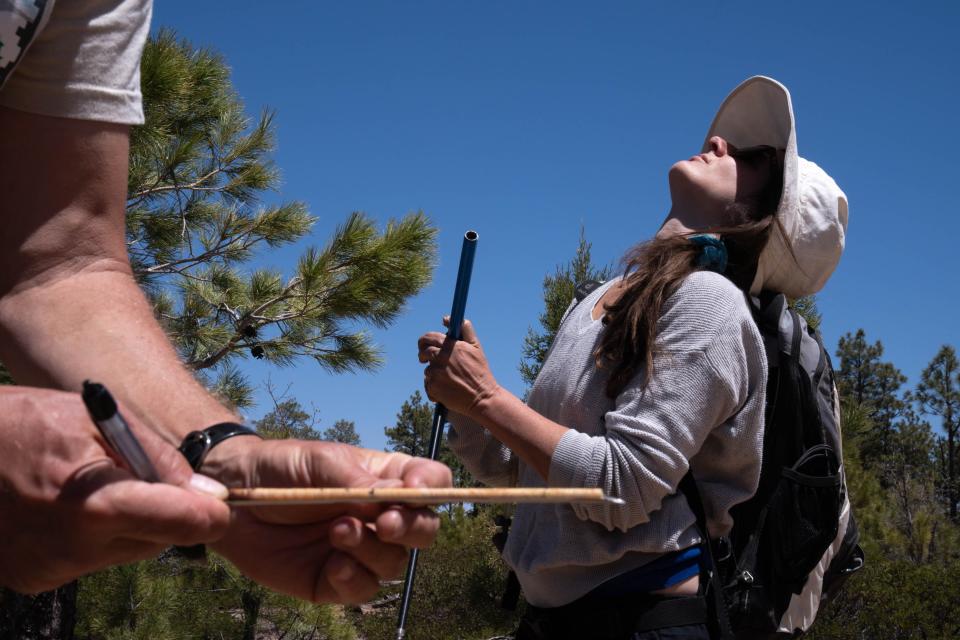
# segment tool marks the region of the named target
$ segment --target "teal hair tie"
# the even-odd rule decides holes
[[[712,271],[723,274],[727,267],[728,255],[726,246],[722,240],[711,235],[702,234],[687,237],[690,242],[700,247],[700,253],[697,259],[697,266]]]

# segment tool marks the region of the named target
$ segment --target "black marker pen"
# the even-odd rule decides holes
[[[97,427],[109,445],[138,479],[149,482],[159,482],[160,478],[145,451],[118,410],[117,404],[110,393],[102,384],[86,381],[83,384],[82,398]]]

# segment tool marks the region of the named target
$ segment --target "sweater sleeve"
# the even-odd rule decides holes
[[[759,449],[763,423],[744,430],[743,421],[730,420],[750,401],[749,411],[757,415],[757,402],[763,403],[763,394],[755,391],[765,380],[750,380],[749,354],[758,351],[756,331],[741,294],[739,300],[733,296],[682,295],[660,319],[653,375],[646,388],[641,388],[641,375],[636,376],[603,417],[605,433],[592,436],[572,428],[562,437],[552,457],[548,484],[565,487],[598,487],[628,503],[622,507],[603,505],[573,505],[578,518],[595,521],[610,529],[624,530],[650,521],[650,514],[658,510],[666,497],[676,493],[678,484],[701,449],[714,457],[722,452],[725,479],[742,474],[746,485],[740,493],[752,494],[759,467]],[[718,441],[705,448],[705,443],[712,434]],[[715,465],[717,461],[706,461],[704,469]]]
[[[517,485],[518,460],[511,450],[494,437],[478,423],[458,413],[449,412],[450,425],[447,442],[451,450],[464,464],[468,471],[479,481],[491,486],[513,486]]]

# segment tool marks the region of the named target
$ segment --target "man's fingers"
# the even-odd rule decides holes
[[[383,486],[384,480],[388,480],[387,485],[403,486],[398,479],[383,478],[375,467],[365,463],[371,454],[366,450],[337,443],[327,442],[288,440],[276,440],[262,443],[261,447],[264,452],[257,460],[256,467],[260,486],[323,487],[360,487]],[[291,525],[329,521],[342,515],[351,515],[371,521],[382,510],[379,504],[328,504],[316,505],[253,508],[252,512],[258,519],[275,524]]]
[[[376,503],[360,504],[344,504],[333,503],[329,504],[269,506],[246,509],[259,520],[265,523],[288,526],[293,525],[307,525],[315,523],[323,523],[325,527],[332,519],[345,515],[349,515],[365,520],[372,520],[382,511],[382,506]]]
[[[379,579],[391,579],[400,575],[404,568],[408,555],[407,549],[399,542],[384,542],[374,530],[355,518],[343,518],[332,524],[330,531],[330,542],[333,547],[351,556]]]
[[[83,508],[94,518],[102,518],[102,522],[113,536],[166,545],[174,544],[185,545],[210,542],[220,539],[230,523],[230,508],[220,500],[164,483],[147,483],[134,479],[127,471],[113,467],[98,466],[70,482],[82,483],[89,492],[83,502]]]
[[[121,538],[110,541],[109,556],[97,567],[90,571],[102,570],[114,565],[125,564],[156,557],[171,545],[167,543],[147,542],[140,540]]]
[[[405,460],[401,477],[406,487],[426,487],[445,488],[452,486],[452,474],[449,467],[439,462],[421,458],[412,458]]]
[[[440,462],[396,452],[389,453],[357,448],[351,451],[358,463],[364,465],[381,479],[400,479],[404,487],[434,487],[443,488],[451,486],[452,476],[448,467]]]
[[[383,541],[406,546],[422,548],[431,544],[435,538],[440,526],[440,518],[430,509],[395,508],[386,510],[376,519],[376,534]]]
[[[184,456],[173,446],[161,437],[157,431],[149,427],[139,418],[135,412],[121,406],[120,410],[126,418],[131,430],[139,441],[158,474],[163,482],[183,487],[188,486],[193,472]]]
[[[332,600],[343,603],[361,603],[370,600],[379,589],[379,582],[375,576],[356,561],[349,556],[341,552],[333,552],[324,564],[314,592],[314,602],[328,602]]]

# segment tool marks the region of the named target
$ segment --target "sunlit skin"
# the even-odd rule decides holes
[[[657,234],[658,238],[671,237],[730,223],[725,214],[726,208],[735,201],[752,196],[762,188],[769,176],[766,170],[736,160],[730,153],[731,145],[721,136],[712,136],[709,141],[710,150],[677,162],[670,168],[668,176],[671,195],[671,209]]]
[[[436,536],[440,520],[430,509],[384,505],[252,509],[231,515],[221,501],[188,494],[183,485],[190,471],[175,447],[191,430],[239,418],[204,389],[181,362],[130,270],[124,229],[129,150],[128,129],[124,125],[54,117],[0,107],[0,159],[6,159],[0,172],[0,220],[0,358],[20,385],[77,390],[86,377],[105,383],[124,405],[127,418],[153,431],[158,441],[150,457],[170,456],[180,466],[179,489],[124,480],[114,464],[83,476],[82,500],[57,499],[71,474],[106,455],[79,396],[18,387],[0,393],[0,436],[3,467],[0,471],[0,534],[23,541],[0,554],[0,585],[32,591],[53,587],[95,569],[148,556],[167,545],[206,542],[262,585],[307,600],[322,602],[364,602],[377,594],[380,581],[401,575],[409,546],[424,547]],[[449,469],[435,461],[325,442],[286,440],[263,441],[251,435],[230,438],[211,450],[202,472],[231,486],[446,487],[452,482]],[[8,460],[16,451],[8,432],[23,444],[15,465]],[[44,557],[42,570],[24,559]],[[49,171],[52,159],[70,170]],[[61,420],[50,412],[53,405],[63,406]],[[116,480],[108,486],[89,482]]]
[[[569,428],[544,417],[529,407],[520,399],[499,385],[491,372],[474,328],[469,321],[464,321],[461,341],[448,341],[444,332],[428,332],[418,341],[419,361],[428,365],[425,370],[425,389],[430,398],[482,425],[547,481],[553,451]],[[661,238],[713,228],[727,223],[725,211],[735,200],[755,194],[767,180],[766,171],[739,162],[729,154],[730,146],[723,138],[716,136],[709,139],[710,151],[673,164],[669,172],[672,207],[657,236]],[[663,591],[674,594],[695,594],[700,580],[695,576]],[[614,285],[594,307],[594,317],[599,317],[605,305],[615,301],[623,291]]]

